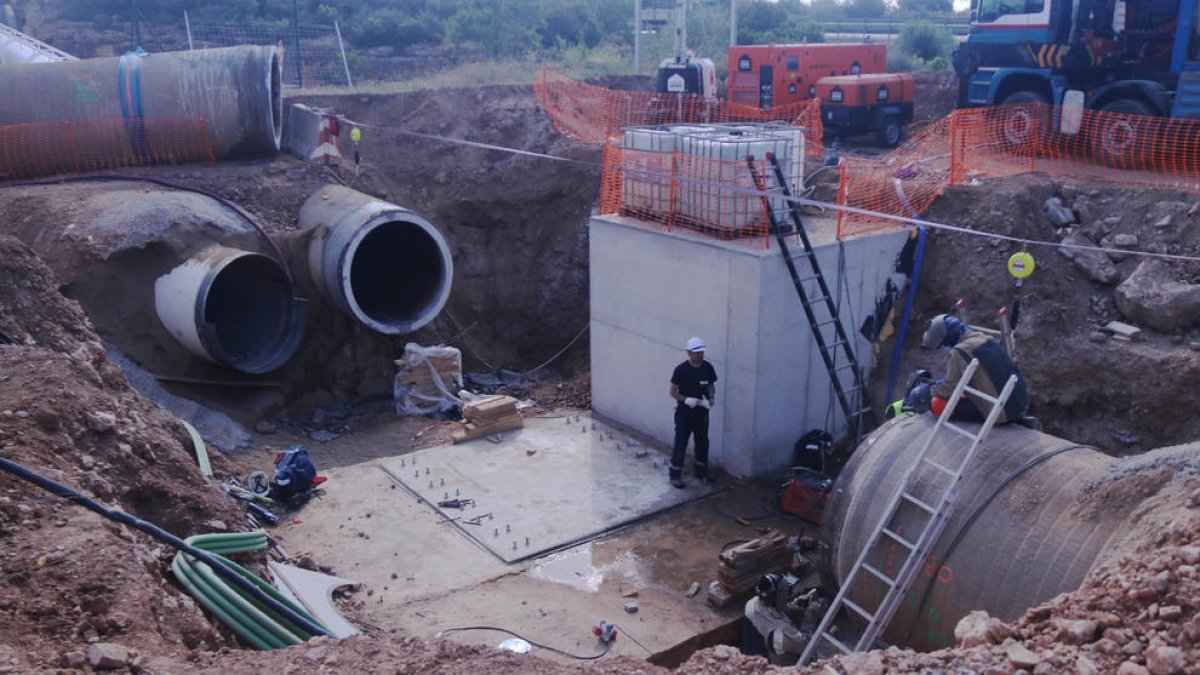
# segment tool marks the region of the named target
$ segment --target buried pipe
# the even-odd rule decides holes
[[[1106,505],[1093,488],[1109,473],[1111,459],[1094,449],[1014,425],[993,428],[960,479],[955,509],[883,636],[887,643],[926,651],[953,646],[955,624],[971,610],[983,610],[1004,621],[1016,620],[1026,609],[1078,587],[1109,540],[1125,528],[1130,505]],[[838,478],[824,513],[823,536],[830,544],[830,567],[839,584],[844,582],[935,420],[932,415],[898,417],[874,432],[859,446]],[[861,573],[846,597],[867,609],[878,606],[885,590],[883,582]],[[930,457],[946,465],[964,452],[967,441],[957,434],[938,434],[930,449]],[[893,577],[905,559],[904,549],[879,547],[868,563]],[[924,516],[901,511],[889,527],[914,539],[925,521]],[[934,473],[922,473],[909,490],[919,495],[933,493]]]
[[[343,311],[377,332],[394,335],[413,332],[432,321],[446,304],[452,285],[453,263],[446,239],[427,219],[412,211],[341,186],[326,186],[308,198],[299,214],[299,226],[310,233],[308,260],[313,281],[320,293]]]
[[[283,365],[298,349],[307,316],[307,300],[296,297],[286,271],[271,258],[255,253],[212,245],[156,280],[154,286],[155,310],[163,326],[189,352],[208,361],[225,365],[250,374],[268,373]]]
[[[153,118],[197,117],[202,119],[215,158],[271,154],[279,149],[282,125],[282,48],[274,46],[242,46],[185,52],[173,52],[45,63],[0,66],[0,125],[123,119],[130,122],[124,138],[63,128],[62,133],[89,152],[123,155],[132,147],[144,152],[146,130],[137,121]],[[58,144],[52,144],[41,151],[51,153]]]

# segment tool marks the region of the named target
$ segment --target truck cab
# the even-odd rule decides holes
[[[1124,116],[1151,116],[1200,119],[1200,36],[1197,31],[1197,0],[972,0],[970,34],[954,55],[954,66],[959,79],[958,107],[974,107],[1004,104],[1012,106],[1005,114],[1004,133],[1009,144],[1029,143],[1038,128],[1042,134],[1054,130],[1060,120],[1050,119],[1050,109],[1035,104],[1062,105],[1068,97],[1074,105]],[[1111,160],[1126,159],[1146,140],[1135,117],[1114,118],[1106,120],[1095,143],[1098,157]]]
[[[1196,70],[1196,0],[976,0],[972,0],[971,28],[966,42],[955,52],[955,68],[960,78],[959,106],[968,107],[1035,101],[1061,105],[1066,90],[1083,90],[1086,108],[1128,113],[1168,116],[1200,116],[1200,108],[1175,110],[1176,96],[1181,73]]]

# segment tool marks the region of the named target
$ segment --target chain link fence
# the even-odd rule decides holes
[[[190,50],[250,44],[263,45],[282,43],[285,49],[284,72],[284,86],[300,87],[353,85],[339,28],[336,23],[329,25],[309,24],[270,26],[253,26],[190,21],[185,12],[184,21]]]

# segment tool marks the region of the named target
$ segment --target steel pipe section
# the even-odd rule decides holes
[[[208,361],[225,365],[247,373],[258,374],[275,370],[286,362],[298,348],[307,316],[307,301],[294,296],[292,285],[282,267],[275,260],[259,254],[213,245],[157,279],[154,286],[155,309],[160,321],[172,336],[191,353]]]
[[[959,483],[957,506],[883,637],[890,644],[931,651],[954,644],[953,628],[969,611],[979,609],[1003,620],[1014,620],[1030,607],[1077,588],[1110,537],[1124,528],[1126,515],[1089,502],[1089,484],[1107,474],[1111,460],[1097,450],[1014,425],[995,428],[983,442]],[[830,565],[839,584],[843,583],[933,426],[932,415],[900,417],[877,430],[862,443],[839,476],[824,513],[823,536],[831,544]],[[869,610],[877,607],[885,589],[882,581],[863,571],[857,576],[848,598]],[[934,439],[930,458],[947,465],[966,451],[968,440],[948,430]],[[892,576],[897,574],[907,551],[894,544],[868,562]],[[910,540],[917,539],[925,519],[914,512],[900,511],[890,526]],[[912,490],[919,498],[934,499],[934,482],[946,479],[931,468],[919,474]]]
[[[310,232],[308,255],[313,282],[323,295],[342,310],[377,332],[395,335],[410,333],[432,321],[446,304],[452,286],[453,262],[447,242],[439,231],[427,220],[413,211],[340,186],[327,186],[311,196],[300,209],[299,222],[301,228]]]
[[[45,63],[0,66],[0,125],[44,122],[125,119],[131,122],[147,118],[172,117],[200,117],[204,122],[215,157],[220,158],[267,154],[279,151],[282,125],[282,49],[274,46],[242,46],[198,51],[175,52]],[[131,124],[128,143],[137,143],[137,124]]]

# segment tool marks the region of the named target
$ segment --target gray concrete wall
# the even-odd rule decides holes
[[[777,247],[764,251],[683,232],[668,233],[640,222],[618,217],[595,217],[590,227],[592,402],[595,411],[669,444],[672,439],[674,402],[668,396],[670,373],[685,358],[684,343],[692,334],[704,338],[708,348],[706,356],[718,372],[717,403],[710,422],[711,462],[736,476],[754,476],[789,466],[795,440],[809,428],[828,428],[836,435],[845,425],[802,308]],[[855,334],[882,291],[908,232],[897,230],[847,241],[844,245],[843,316],[847,330]],[[818,245],[818,263],[836,291],[839,251],[835,242]],[[859,353],[869,361],[870,346],[859,337]],[[793,247],[793,255],[802,250],[798,242]]]

